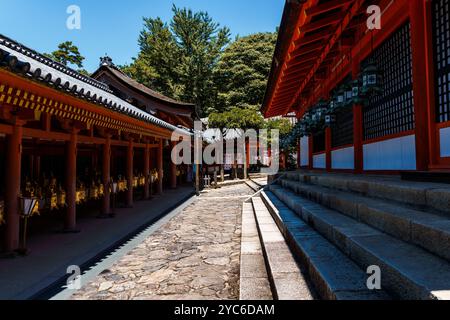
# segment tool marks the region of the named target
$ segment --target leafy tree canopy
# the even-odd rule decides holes
[[[279,130],[280,136],[286,136],[292,131],[293,127],[292,122],[288,120],[290,119],[282,118],[279,118],[275,119],[271,119],[266,122],[266,128],[269,130]]]
[[[277,38],[277,33],[259,33],[239,38],[226,48],[215,68],[215,75],[218,89],[217,102],[214,110],[219,112],[229,110],[234,107],[259,109],[262,104],[270,71],[273,54]]]
[[[144,27],[139,38],[140,52],[131,65],[122,67],[123,71],[140,82],[170,97],[196,104],[200,116],[206,115],[207,110],[212,108],[215,102],[214,68],[223,50],[230,40],[230,30],[214,22],[207,12],[194,12],[187,8],[180,9],[173,5],[173,18],[169,24],[165,23],[159,18],[144,18]]]
[[[215,112],[210,114],[209,119],[209,128],[218,128],[222,130],[227,129],[241,129],[245,130],[250,129],[259,129],[264,128],[265,122],[261,114],[252,108],[241,108],[235,107],[230,110],[220,113]]]
[[[74,65],[79,68],[83,68],[83,62],[85,59],[80,53],[78,47],[70,41],[66,41],[58,45],[58,50],[55,51],[49,54],[44,54],[54,60],[66,66],[70,65]]]

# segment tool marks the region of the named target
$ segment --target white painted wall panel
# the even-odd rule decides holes
[[[450,128],[444,128],[440,129],[440,153],[441,157],[450,157]]]
[[[300,150],[301,160],[300,162],[301,166],[308,166],[309,164],[309,138],[307,137],[302,137],[300,143]]]
[[[348,169],[353,170],[354,168],[354,147],[349,147],[351,148],[346,148],[333,151],[332,152],[332,168],[335,169]]]
[[[313,156],[313,168],[320,169],[326,169],[326,154],[319,154],[321,155],[317,155]]]
[[[387,140],[365,145],[363,147],[364,170],[416,170],[415,134],[408,136]]]

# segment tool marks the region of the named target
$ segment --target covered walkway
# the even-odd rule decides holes
[[[83,266],[87,262],[100,255],[106,251],[127,239],[143,226],[153,221],[193,195],[195,189],[189,185],[175,190],[166,190],[162,196],[156,196],[153,200],[136,202],[133,208],[117,209],[115,219],[96,219],[95,215],[91,216],[85,216],[78,221],[78,226],[82,232],[73,234],[65,234],[50,232],[37,234],[29,238],[29,247],[31,254],[24,258],[18,258],[0,261],[0,299],[27,299],[35,296],[43,290],[57,281],[66,276],[67,267],[71,265]]]

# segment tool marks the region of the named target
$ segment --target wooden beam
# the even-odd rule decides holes
[[[319,41],[319,42],[312,44],[303,45],[298,48],[292,52],[291,57],[291,59],[297,58],[306,54],[318,51],[319,50],[323,49],[324,45],[326,44],[325,41]]]
[[[332,26],[336,25],[341,21],[344,16],[344,14],[340,13],[338,14],[334,14],[328,17],[324,18],[312,23],[306,25],[301,28],[301,32],[305,33],[320,29],[327,26]]]
[[[311,43],[324,39],[328,39],[333,31],[333,29],[332,28],[328,28],[324,30],[304,37],[294,42],[295,47],[302,46],[300,45],[305,45]]]
[[[310,8],[306,11],[306,15],[309,16],[314,16],[328,12],[339,8],[344,9],[344,7],[348,7],[349,5],[353,0],[333,0],[317,6]]]
[[[361,7],[365,1],[363,0],[356,0],[351,7],[344,17],[340,15],[340,22],[336,29],[336,31],[331,38],[329,42],[322,53],[317,59],[313,67],[310,72],[306,77],[298,90],[296,96],[292,100],[291,104],[294,104],[297,98],[313,77],[315,73],[320,67],[322,63],[327,57],[332,50],[337,41],[339,40],[342,33],[346,28],[349,24],[354,16],[358,14]],[[288,110],[292,107],[289,105],[285,108]]]

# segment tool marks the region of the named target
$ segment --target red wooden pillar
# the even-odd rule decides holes
[[[428,57],[427,51],[426,26],[425,21],[426,1],[419,0],[409,1],[410,18],[411,26],[411,37],[413,68],[413,77],[414,107],[415,115],[416,153],[417,171],[428,171],[429,159],[429,132],[428,121],[429,107],[427,93],[426,89],[428,86],[427,76],[428,70],[426,62]]]
[[[19,248],[20,217],[19,206],[20,185],[21,177],[21,149],[23,128],[22,130],[23,123],[17,122],[13,124],[12,134],[7,137],[6,168],[6,174],[5,203],[6,227],[5,234],[5,252],[11,252]]]
[[[177,167],[175,163],[174,164],[173,159],[171,159],[170,164],[170,172],[171,176],[170,178],[171,184],[170,182],[171,189],[176,189],[177,187]],[[177,145],[176,141],[172,141],[171,144],[171,149],[173,150],[176,146]]]
[[[434,26],[433,19],[433,1],[424,1],[424,13],[425,17],[424,28],[425,37],[426,45],[425,43],[427,57],[424,63],[427,70],[426,74],[427,78],[427,85],[426,89],[427,93],[428,117],[429,143],[429,170],[438,165],[440,161],[440,146],[438,146],[437,135],[438,133],[436,125],[436,107],[435,84],[435,76],[434,39],[433,30]]]
[[[354,143],[354,169],[355,173],[363,173],[363,118],[362,105],[354,105],[353,108],[353,112],[354,130],[353,134],[354,138],[353,137]]]
[[[363,173],[363,142],[364,138],[363,125],[363,105],[353,105],[353,132],[354,154],[354,173]],[[358,79],[360,71],[360,57],[354,57],[352,65],[352,75],[353,79]]]
[[[313,137],[312,135],[308,137],[308,146],[309,144],[308,151],[308,156],[309,160],[308,167],[309,170],[313,169]]]
[[[250,139],[246,139],[245,142],[245,159],[247,167],[247,171],[250,167]]]
[[[326,156],[326,169],[327,171],[331,171],[332,169],[332,132],[330,127],[327,127],[325,131],[325,136]]]
[[[133,181],[134,177],[133,172],[133,165],[134,149],[134,145],[133,140],[129,140],[129,143],[127,148],[126,163],[126,171],[128,186],[126,201],[126,206],[130,208],[133,207]]]
[[[158,182],[158,186],[157,191],[159,195],[162,195],[163,193],[163,173],[164,175],[163,168],[163,139],[160,139],[157,151],[157,169],[159,178]]]
[[[149,200],[150,196],[150,149],[149,144],[147,141],[144,153],[144,173],[145,179],[144,194],[144,198]]]
[[[285,161],[285,154],[284,152],[280,152],[279,159],[280,163],[280,167],[282,170],[286,170]]]
[[[104,188],[104,194],[102,210],[102,214],[110,214],[110,190],[111,168],[111,136],[107,134],[105,145],[103,145],[103,164],[102,168],[103,172],[102,172]]]
[[[76,194],[77,164],[77,150],[78,132],[76,129],[72,129],[70,140],[66,144],[66,195],[67,205],[64,228],[66,232],[72,232],[76,231]]]

